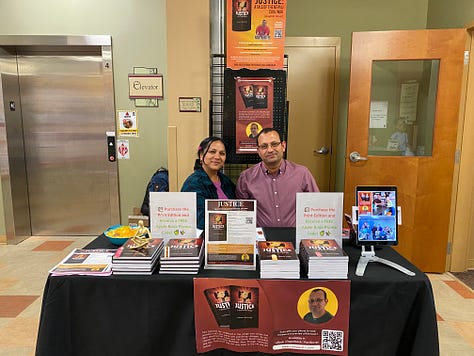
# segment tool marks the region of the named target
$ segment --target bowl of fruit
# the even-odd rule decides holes
[[[137,227],[132,227],[128,225],[115,225],[108,228],[104,233],[104,234],[109,240],[112,244],[119,246],[123,245],[129,238],[134,237],[137,229]]]

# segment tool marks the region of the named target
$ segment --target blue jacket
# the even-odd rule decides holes
[[[217,190],[207,174],[202,168],[195,170],[185,181],[181,189],[181,192],[196,192],[197,212],[197,228],[204,230],[205,224],[205,199],[218,199]],[[226,176],[222,172],[217,172],[221,183],[221,187],[223,191],[229,199],[235,199],[235,184]]]

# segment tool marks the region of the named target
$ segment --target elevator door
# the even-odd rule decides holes
[[[80,50],[45,51],[44,49],[18,49],[17,61],[23,129],[29,208],[32,235],[89,235],[98,234],[111,224],[119,222],[117,174],[116,162],[109,162],[107,154],[106,130],[114,130],[114,118],[112,84],[104,75],[104,60],[99,46],[94,49]]]

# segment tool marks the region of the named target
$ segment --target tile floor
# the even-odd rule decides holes
[[[62,259],[75,247],[82,247],[96,237],[32,237],[16,245],[0,245],[0,356],[34,356],[43,289],[49,269]],[[438,325],[440,341],[440,355],[445,356],[474,356],[474,291],[466,286],[449,273],[443,274],[428,274],[433,286],[438,317]]]

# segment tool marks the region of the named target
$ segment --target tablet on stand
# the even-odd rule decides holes
[[[400,271],[410,276],[414,276],[415,273],[400,265],[389,260],[378,257],[375,252],[375,246],[380,245],[398,245],[398,225],[401,224],[401,210],[397,203],[397,188],[394,186],[356,186],[356,205],[352,210],[352,216],[353,224],[357,225],[356,244],[362,247],[362,251],[355,272],[356,276],[363,276],[366,268],[369,262],[376,262],[384,264]]]

